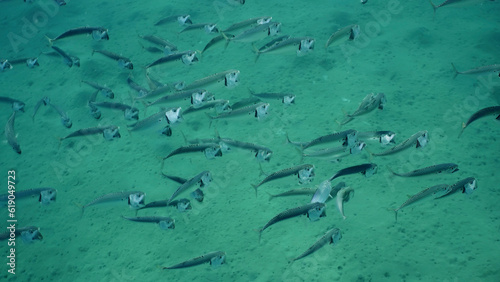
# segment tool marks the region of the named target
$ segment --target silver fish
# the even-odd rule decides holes
[[[13,69],[13,67],[11,63],[7,60],[3,60],[1,61],[0,62],[0,71],[4,71],[6,69]]]
[[[192,178],[188,180],[179,187],[178,188],[167,201],[167,204],[171,202],[177,196],[181,193],[186,190],[190,187],[200,182],[203,184],[201,185],[207,186],[212,180],[211,173],[208,171],[203,171]]]
[[[15,120],[16,111],[14,111],[7,122],[5,128],[5,135],[8,143],[13,149],[16,153],[21,154],[21,149],[19,144],[17,140],[17,136],[16,135],[14,126]]]
[[[191,90],[186,90],[175,92],[172,93],[159,98],[156,100],[152,102],[146,103],[145,107],[150,107],[150,106],[162,103],[184,99],[189,98],[196,94],[200,94],[207,93],[207,91],[203,89],[189,89]]]
[[[291,50],[295,50],[297,56],[302,56],[310,52],[314,49],[315,39],[311,37],[300,37],[298,38],[290,38],[280,41],[269,47],[261,50],[254,47],[254,52],[255,50],[256,56],[255,61],[257,61],[260,55],[266,53],[281,53],[288,52]]]
[[[49,105],[60,115],[62,124],[66,127],[69,128],[73,127],[72,126],[72,121],[64,111],[56,105],[51,102],[50,101]]]
[[[16,228],[14,234],[16,237],[21,236],[24,242],[26,243],[30,243],[35,240],[42,240],[43,238],[42,234],[40,232],[38,227],[34,226],[26,226],[28,227]],[[11,238],[11,232],[10,230],[8,231],[0,234],[0,240],[6,240],[10,238]]]
[[[324,245],[333,243],[335,245],[339,242],[342,237],[340,229],[336,228],[333,228],[329,230],[318,240],[309,248],[303,253],[297,257],[292,259],[291,262],[301,259],[313,253],[323,247]]]
[[[356,24],[352,24],[345,27],[340,28],[330,36],[325,45],[325,50],[329,45],[342,39],[349,40],[353,40],[356,38],[360,31],[360,26]]]
[[[237,86],[239,82],[239,78],[240,70],[229,70],[211,75],[193,82],[189,85],[185,86],[183,90],[186,90],[200,88],[216,83],[223,82],[225,87],[231,88]]]
[[[115,138],[120,138],[121,136],[119,132],[119,127],[112,125],[108,126],[101,126],[90,128],[81,129],[70,134],[65,137],[58,139],[61,141],[70,138],[84,136],[98,134],[103,134],[103,136],[106,140],[110,141],[114,139]]]
[[[80,66],[78,58],[70,55],[68,54],[64,51],[56,46],[51,46],[51,48],[55,50],[61,57],[63,57],[64,62],[68,67],[72,67],[74,65],[79,67]]]
[[[25,103],[19,100],[8,97],[4,97],[0,96],[0,102],[5,103],[9,103],[12,105],[12,109],[15,111],[19,111],[24,112]]]
[[[171,229],[175,229],[175,220],[174,220],[170,217],[149,216],[137,217],[128,217],[122,216],[122,218],[131,221],[139,222],[156,223],[159,225],[162,230]]]
[[[296,145],[300,147],[304,150],[310,147],[318,145],[332,142],[337,141],[342,141],[343,146],[351,147],[355,145],[357,137],[357,131],[352,129],[321,136],[311,141],[302,143],[294,142],[290,141],[287,134],[287,142]]]
[[[144,192],[138,191],[121,191],[123,192],[110,193],[102,196],[90,202],[82,207],[82,215],[84,212],[85,208],[97,204],[119,201],[127,200],[130,207],[136,209],[140,208],[140,207],[144,206],[144,200],[145,196]]]
[[[401,143],[387,150],[380,153],[376,153],[374,154],[372,153],[373,156],[384,156],[399,152],[410,147],[415,146],[416,146],[416,148],[427,146],[426,145],[429,140],[428,133],[427,131],[419,131],[411,136],[407,139]]]
[[[284,169],[281,170],[273,173],[268,176],[259,183],[257,184],[252,184],[255,190],[257,196],[257,188],[267,182],[278,179],[288,176],[298,174],[302,171],[307,171],[310,177],[314,176],[314,166],[310,164],[302,164],[304,165],[300,165]]]
[[[475,178],[473,177],[468,177],[468,178],[461,180],[454,184],[448,186],[446,189],[444,194],[436,198],[437,199],[442,198],[446,196],[448,196],[459,191],[461,191],[466,194],[471,194],[476,188],[477,190],[477,182]]]
[[[92,34],[93,39],[96,40],[109,40],[108,31],[106,28],[100,27],[78,27],[80,28],[75,28],[67,31],[52,39],[46,36],[49,41],[51,45],[54,41],[73,36],[77,35],[88,34]]]
[[[394,137],[397,134],[391,131],[368,131],[366,132],[358,132],[357,137],[362,140],[365,140],[372,139],[376,140],[383,145],[386,145],[390,143],[395,143]]]
[[[269,197],[269,201],[277,197],[293,196],[300,195],[314,195],[317,190],[318,189],[312,188],[296,188],[298,189],[293,189],[282,193],[273,195],[268,193]]]
[[[225,37],[228,42],[232,41],[239,42],[244,42],[249,43],[257,41],[265,38],[269,36],[273,36],[279,34],[281,27],[281,23],[273,22],[266,22],[268,23],[261,24],[249,29],[242,32],[232,37]],[[226,33],[221,33],[224,35]]]
[[[179,32],[180,33],[181,33],[192,30],[203,29],[207,34],[214,33],[218,33],[219,31],[217,27],[217,24],[213,23],[200,23],[198,24],[192,24],[188,26]]]
[[[20,199],[30,197],[36,195],[38,195],[38,201],[43,204],[48,204],[55,201],[56,199],[57,193],[56,189],[48,187],[44,187],[42,188],[35,188],[26,190],[16,191],[15,193],[15,197],[16,199]],[[7,202],[9,198],[10,194],[4,194],[0,195],[0,202]]]
[[[24,64],[30,68],[34,68],[35,66],[39,66],[38,58],[37,57],[33,58],[23,58],[11,60],[8,61],[13,65],[20,64]]]
[[[180,147],[174,150],[162,159],[163,161],[175,155],[193,152],[198,152],[202,151],[204,152],[208,149],[216,150],[216,151],[220,152],[220,145],[215,143],[205,143],[201,144],[193,144],[185,146]],[[223,153],[218,153],[214,156],[221,156],[222,154]]]
[[[101,50],[93,50],[92,52],[92,56],[95,53],[99,53],[105,56],[118,62],[118,65],[123,68],[129,69],[133,69],[133,64],[129,58],[119,55],[109,51]]]
[[[442,191],[446,191],[449,186],[450,185],[444,184],[440,184],[425,189],[416,194],[412,196],[398,208],[394,210],[395,212],[395,219],[397,222],[397,217],[398,211],[405,207],[418,201],[431,195],[434,195]]]
[[[173,269],[184,268],[194,266],[208,262],[214,267],[224,264],[225,260],[226,253],[222,251],[218,251],[214,252],[208,253],[198,257],[185,261],[181,263],[177,264],[168,267],[164,267],[161,269]]]
[[[239,116],[244,115],[248,115],[252,114],[255,118],[259,119],[259,120],[266,117],[268,113],[268,109],[271,105],[268,103],[260,102],[255,104],[236,109],[231,110],[226,112],[219,113],[218,115],[214,116],[208,116],[212,119],[215,119],[230,118]]]
[[[164,51],[167,50],[170,52],[174,52],[178,50],[177,46],[167,40],[161,38],[154,35],[147,35],[143,36],[139,35],[139,37],[149,42],[160,46],[164,49],[162,52],[166,52]]]
[[[381,110],[383,110],[384,107],[386,103],[386,98],[384,93],[371,93],[366,96],[360,104],[357,110],[351,114],[346,114],[347,119],[341,122],[340,125],[343,125],[353,120],[354,118],[355,117],[363,115],[372,111],[377,108]]]
[[[176,22],[180,24],[181,26],[183,25],[192,24],[192,22],[190,18],[190,15],[186,14],[187,15],[177,15],[165,17],[156,22],[155,25],[156,26],[166,23],[172,22]]]
[[[436,173],[453,173],[459,170],[457,164],[451,163],[442,163],[444,164],[440,164],[427,167],[411,171],[412,172],[402,173],[397,173],[391,170],[390,170],[392,174],[403,177],[412,177],[426,175]]]
[[[114,92],[108,87],[100,85],[98,83],[82,80],[80,81],[101,92],[105,97],[112,99],[114,98]]]
[[[329,180],[330,181],[341,176],[349,175],[350,174],[361,173],[368,177],[376,173],[377,171],[378,166],[376,164],[372,163],[367,163],[365,164],[364,164],[348,167],[340,170],[333,175]]]
[[[276,99],[281,100],[282,104],[289,105],[295,103],[295,95],[291,93],[274,93],[270,92],[256,93],[249,89],[251,95],[264,99]]]
[[[500,120],[500,106],[494,106],[490,107],[484,108],[474,113],[467,121],[467,122],[462,124],[462,129],[458,137],[460,137],[467,126],[473,122],[481,118],[491,115],[497,115],[496,120]]]
[[[198,58],[196,57],[196,53],[197,52],[188,50],[183,52],[175,53],[167,55],[151,63],[145,67],[147,69],[151,67],[175,61],[180,60],[186,65],[190,65],[193,63],[198,61]]]
[[[500,64],[496,64],[484,66],[482,66],[472,69],[461,72],[458,71],[453,63],[451,63],[452,66],[455,72],[454,77],[455,78],[460,74],[479,74],[493,72],[500,72]]]
[[[139,110],[135,107],[134,107],[120,103],[102,102],[96,103],[90,103],[90,105],[94,106],[107,108],[110,109],[116,109],[120,110],[124,112],[124,116],[126,120],[131,120],[133,119],[138,120],[139,116]]]
[[[344,213],[344,202],[348,202],[350,199],[354,194],[354,189],[350,187],[346,187],[339,190],[336,195],[336,204],[338,209],[344,220],[346,219],[346,217]]]
[[[269,23],[272,19],[272,17],[258,17],[254,18],[251,18],[234,24],[223,30],[225,33],[239,29],[250,26],[255,24],[260,25]]]

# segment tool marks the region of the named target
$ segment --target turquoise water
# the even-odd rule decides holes
[[[438,8],[436,15],[427,1],[388,2],[371,0],[364,6],[357,1],[248,1],[243,7],[224,1],[141,1],[73,1],[53,12],[42,7],[48,0],[29,4],[18,1],[0,1],[0,57],[11,59],[34,56],[51,50],[44,35],[52,37],[78,26],[103,26],[109,29],[110,41],[95,41],[84,35],[58,40],[55,45],[81,58],[81,68],[65,66],[61,58],[40,54],[40,68],[30,69],[20,65],[0,73],[1,95],[25,101],[26,112],[17,114],[15,126],[22,152],[19,156],[6,144],[0,145],[0,167],[5,178],[9,169],[16,170],[18,191],[39,187],[57,188],[58,201],[42,207],[34,198],[16,202],[17,226],[36,225],[44,239],[28,245],[16,240],[16,275],[7,273],[8,242],[0,241],[2,280],[13,281],[350,281],[500,281],[498,262],[500,256],[499,179],[499,127],[493,116],[476,121],[457,139],[463,121],[479,109],[500,104],[500,82],[497,74],[461,75],[453,79],[452,61],[460,71],[499,62],[498,49],[500,42],[499,1],[474,1],[463,6]],[[129,133],[126,121],[118,111],[103,109],[101,122],[90,117],[86,104],[93,89],[79,81],[88,80],[108,85],[115,93],[114,102],[132,103],[131,96],[137,95],[125,82],[130,73],[138,83],[147,88],[144,67],[161,56],[144,51],[137,35],[154,34],[177,44],[180,50],[202,50],[212,36],[198,30],[177,34],[183,28],[176,24],[154,25],[161,17],[189,13],[194,23],[215,22],[222,28],[251,17],[270,16],[282,24],[282,33],[296,37],[309,36],[317,39],[314,52],[298,58],[293,50],[280,54],[262,54],[256,64],[252,44],[231,42],[226,50],[222,44],[209,48],[192,67],[176,62],[153,68],[150,75],[163,82],[192,81],[230,69],[240,70],[240,83],[236,88],[209,87],[216,97],[234,102],[249,97],[249,88],[257,92],[291,92],[296,94],[296,105],[286,106],[275,100],[266,100],[271,104],[269,116],[261,122],[250,116],[211,122],[203,112],[187,115],[182,123],[174,125],[172,137],[161,136],[155,128]],[[338,178],[355,189],[355,197],[345,204],[346,221],[342,219],[333,201],[327,202],[327,216],[314,223],[302,216],[280,222],[263,231],[260,244],[257,231],[280,211],[309,203],[309,196],[282,197],[269,201],[266,192],[275,194],[300,187],[295,177],[287,177],[261,185],[257,198],[250,184],[262,181],[259,164],[251,152],[235,148],[220,158],[208,160],[200,152],[175,156],[166,160],[163,172],[189,179],[205,169],[212,173],[213,183],[205,189],[204,203],[192,201],[193,209],[183,214],[171,207],[139,211],[139,215],[170,216],[176,220],[176,229],[163,231],[153,224],[128,222],[119,217],[136,215],[124,202],[87,207],[83,218],[79,207],[104,194],[128,190],[144,190],[147,203],[168,198],[180,185],[161,176],[161,157],[186,144],[184,139],[214,138],[216,128],[221,136],[266,146],[275,151],[269,163],[261,164],[266,174],[303,163],[315,164],[315,181],[303,186],[313,188],[342,168],[374,161],[380,168],[370,179],[358,174]],[[394,130],[397,144],[420,130],[428,130],[430,139],[428,146],[383,157],[370,157],[369,153],[385,150],[377,142],[368,142],[364,152],[336,163],[321,159],[301,159],[300,151],[286,142],[286,132],[293,141],[310,141],[318,136],[350,128],[360,131]],[[478,188],[471,196],[458,193],[440,200],[426,199],[402,210],[395,224],[393,209],[424,188],[443,183],[451,184],[470,176],[477,178]],[[353,112],[363,98],[370,92],[384,92],[388,100],[384,111],[375,110],[340,128],[336,121],[343,119],[343,111]],[[108,122],[119,126],[122,138],[108,143],[101,138],[73,138],[59,144],[58,138],[82,128],[92,127]],[[458,163],[460,172],[409,179],[393,177],[387,168],[402,172],[444,162]],[[226,251],[227,265],[213,269],[207,264],[176,270],[160,269],[212,251]],[[311,255],[290,265],[287,261],[301,254],[333,226],[339,228],[344,236],[336,246],[328,245]],[[324,49],[328,37],[339,28],[355,23],[361,25],[361,37],[352,42],[341,42]],[[32,122],[33,107],[44,96],[48,96],[74,120],[72,129],[63,128],[55,111],[43,105]],[[120,69],[114,61],[92,53],[92,49],[108,50],[130,58],[136,67],[131,71]],[[6,122],[12,113],[8,104],[0,104],[0,120]],[[145,108],[138,102],[141,119],[155,112],[160,107]],[[32,33],[22,28],[27,21],[37,25]],[[0,212],[2,230],[7,218],[7,207]],[[189,100],[170,105],[188,108]]]

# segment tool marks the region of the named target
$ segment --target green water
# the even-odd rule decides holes
[[[492,116],[473,122],[457,140],[462,122],[477,110],[500,103],[500,81],[497,75],[460,75],[453,80],[452,61],[460,71],[499,62],[498,49],[500,42],[499,2],[485,1],[457,7],[445,6],[437,10],[435,17],[428,1],[391,2],[370,0],[365,6],[355,0],[307,1],[249,1],[243,6],[230,5],[227,1],[72,1],[49,15],[38,3],[29,4],[18,1],[0,1],[0,58],[16,59],[51,51],[44,35],[55,36],[71,28],[83,26],[103,26],[109,29],[110,40],[97,42],[83,35],[56,41],[57,46],[81,58],[81,68],[67,68],[61,58],[41,54],[39,68],[29,69],[20,65],[0,73],[1,95],[25,101],[27,111],[16,116],[15,127],[23,154],[17,155],[6,143],[0,146],[0,167],[7,183],[7,170],[16,170],[18,191],[39,187],[57,188],[57,202],[42,207],[34,198],[16,202],[18,226],[35,225],[45,238],[30,245],[16,240],[16,275],[7,272],[8,241],[0,241],[2,281],[500,281],[499,258],[500,207],[498,122]],[[131,97],[138,94],[125,83],[130,72],[136,82],[147,88],[144,67],[161,56],[144,51],[137,35],[155,34],[177,44],[180,50],[202,50],[212,36],[198,30],[177,34],[183,28],[176,24],[154,25],[161,17],[189,13],[194,23],[215,22],[222,28],[251,17],[270,16],[282,24],[282,33],[296,37],[311,36],[317,40],[314,52],[298,58],[293,50],[282,54],[262,54],[256,64],[252,44],[232,42],[225,50],[222,43],[207,50],[196,65],[187,66],[177,62],[153,68],[150,75],[163,82],[192,81],[230,69],[240,70],[240,84],[235,88],[209,87],[218,99],[236,101],[249,97],[248,87],[257,92],[291,92],[296,94],[296,105],[286,106],[272,99],[269,116],[261,122],[250,116],[211,122],[203,112],[187,115],[182,123],[172,126],[173,137],[161,136],[155,128],[129,133],[121,112],[103,109],[101,122],[91,118],[86,105],[93,88],[79,82],[84,79],[108,85],[115,93],[114,102],[132,104]],[[260,244],[257,231],[280,211],[309,203],[309,195],[268,200],[267,192],[275,194],[300,187],[296,177],[287,177],[261,185],[257,198],[250,184],[262,181],[258,162],[250,152],[236,148],[212,161],[197,152],[168,158],[162,172],[187,178],[209,169],[214,180],[206,190],[203,204],[192,200],[193,209],[183,214],[172,208],[146,209],[138,215],[170,216],[176,220],[176,229],[163,231],[153,224],[128,222],[119,216],[135,216],[125,202],[87,207],[83,218],[79,207],[106,193],[129,190],[145,191],[147,203],[168,198],[180,185],[161,176],[159,159],[185,143],[183,133],[187,139],[214,138],[215,128],[222,136],[270,147],[274,153],[270,162],[261,164],[266,174],[302,163],[300,153],[293,145],[285,144],[287,132],[293,141],[305,141],[350,127],[359,131],[394,130],[397,144],[420,130],[428,130],[431,143],[420,149],[412,148],[390,156],[371,158],[368,152],[384,151],[377,142],[367,142],[366,152],[335,163],[322,159],[307,159],[302,162],[314,164],[316,175],[313,182],[304,186],[313,188],[342,168],[369,162],[379,164],[378,174],[368,178],[358,174],[339,178],[355,189],[355,197],[345,204],[346,221],[340,216],[333,200],[327,203],[327,216],[313,223],[304,216],[282,221],[263,231]],[[478,188],[471,196],[459,193],[439,200],[427,199],[402,209],[395,224],[393,209],[424,188],[443,183],[451,184],[470,176],[477,178]],[[384,92],[388,100],[384,111],[376,110],[340,128],[336,121],[343,119],[343,111],[352,112],[370,92]],[[58,139],[78,129],[97,126],[100,122],[119,125],[122,138],[109,142],[97,137],[67,139],[60,146]],[[388,167],[402,172],[449,161],[459,164],[459,172],[411,179],[391,177]],[[170,266],[212,251],[226,251],[227,265],[213,269],[207,264],[184,269],[162,270],[160,266]],[[289,265],[288,260],[301,254],[332,227],[340,228],[344,236],[336,246],[328,245],[311,255]],[[354,23],[361,25],[361,37],[354,41],[323,48],[330,35],[339,28]],[[63,128],[55,111],[43,105],[32,122],[33,107],[45,95],[66,111],[73,122],[72,129]],[[91,55],[93,49],[108,50],[130,58],[135,66],[133,71],[122,70],[113,61],[98,54]],[[0,120],[6,122],[11,114],[9,104],[0,104]],[[23,33],[23,25],[35,18],[39,18],[34,33]],[[0,211],[2,232],[7,221],[7,206]],[[142,103],[138,103],[142,118],[160,109],[152,106],[145,115]],[[171,104],[186,109],[190,101]],[[0,194],[8,192],[4,183]]]

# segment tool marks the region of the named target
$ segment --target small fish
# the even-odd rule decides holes
[[[8,103],[12,105],[12,109],[15,111],[19,111],[24,112],[25,103],[19,100],[8,97],[6,97],[0,96],[0,103]]]
[[[6,138],[8,143],[13,149],[16,153],[21,154],[21,149],[19,144],[17,140],[17,135],[16,135],[14,126],[15,120],[16,111],[14,111],[7,122],[4,130]]]
[[[361,173],[367,177],[368,177],[376,173],[377,171],[378,166],[376,164],[372,163],[368,163],[364,164],[348,167],[340,170],[333,175],[329,180],[330,181],[341,176],[349,175],[350,174]]]
[[[7,60],[2,60],[4,61],[0,61],[0,71],[4,71],[6,69],[13,69],[13,67],[11,63]]]
[[[342,39],[349,40],[353,40],[358,36],[360,32],[360,28],[358,24],[352,24],[345,27],[343,27],[339,29],[330,36],[325,45],[325,50],[330,45]]]
[[[155,27],[156,26],[166,23],[175,22],[179,23],[179,25],[183,25],[192,24],[192,22],[190,18],[190,15],[175,15],[173,16],[169,16],[161,19],[155,23]]]
[[[264,146],[259,145],[247,142],[234,140],[229,138],[221,138],[217,133],[217,137],[219,141],[232,147],[234,147],[251,150],[256,153],[255,157],[262,156],[266,156],[264,160],[269,160],[273,152],[272,150]]]
[[[390,143],[395,143],[394,137],[397,134],[391,131],[368,131],[366,132],[358,132],[357,137],[362,140],[367,140],[372,139],[377,140],[380,144],[384,145],[388,145]]]
[[[384,156],[399,152],[410,147],[415,146],[418,148],[426,146],[429,140],[428,132],[426,131],[419,131],[411,136],[407,139],[401,143],[387,150],[380,153],[376,153],[374,154],[372,153],[373,156]]]
[[[165,124],[166,120],[166,112],[171,109],[161,108],[158,112],[146,118],[140,120],[134,124],[133,125],[129,125],[129,130],[130,132],[134,131],[143,130],[151,127],[160,123],[161,124]]]
[[[269,201],[277,197],[293,196],[300,195],[313,195],[316,193],[317,189],[313,188],[300,188],[296,189],[290,190],[289,191],[274,195],[268,193],[269,195]]]
[[[214,33],[218,33],[219,31],[216,24],[212,23],[202,23],[198,24],[192,24],[188,26],[179,32],[180,33],[181,33],[192,30],[203,29],[207,34]]]
[[[227,108],[229,104],[229,100],[219,99],[215,100],[212,100],[203,102],[201,105],[190,105],[183,113],[183,115],[194,112],[210,108],[215,108],[219,112],[224,112],[226,108]]]
[[[188,210],[191,210],[192,208],[190,201],[190,200],[183,198],[184,199],[175,200],[167,204],[170,206],[176,207],[179,212],[184,212]]]
[[[458,71],[453,63],[451,63],[452,66],[455,72],[454,77],[455,78],[460,74],[480,74],[494,72],[500,72],[500,64],[496,64],[484,66],[482,66],[472,69],[461,72]]]
[[[48,204],[55,201],[56,199],[57,193],[56,189],[48,187],[44,187],[42,188],[36,188],[25,190],[18,191],[16,190],[15,194],[15,198],[18,199],[26,198],[31,196],[38,195],[38,201],[43,204]],[[0,195],[0,202],[6,202],[9,200],[9,196],[11,197],[9,193],[5,194]]]
[[[383,110],[384,107],[386,103],[386,98],[384,93],[371,93],[366,96],[360,104],[357,110],[351,114],[346,114],[347,119],[340,123],[340,125],[343,125],[351,121],[356,117],[366,114],[372,111],[377,108],[381,110]]]
[[[204,195],[203,191],[199,188],[194,191],[190,193],[190,196],[196,200],[201,203],[204,199]]]
[[[26,243],[31,243],[35,240],[42,240],[43,238],[42,234],[40,232],[38,227],[34,226],[27,226],[29,227],[15,228],[14,234],[16,237],[21,236],[22,240]],[[8,231],[0,234],[0,240],[6,240],[12,238],[11,235],[12,234],[10,230]]]
[[[239,42],[250,43],[261,40],[269,36],[273,36],[279,34],[281,30],[281,23],[275,22],[266,22],[268,23],[261,24],[249,29],[231,37],[227,37],[223,31],[222,35],[226,37],[227,43],[234,41],[235,42]]]
[[[74,65],[79,67],[80,66],[79,59],[76,57],[72,56],[68,54],[64,51],[56,46],[51,46],[51,48],[55,50],[61,57],[63,57],[64,62],[68,67],[72,67]]]
[[[405,207],[418,201],[431,195],[434,195],[442,191],[446,191],[449,186],[450,185],[444,184],[440,184],[425,189],[416,194],[412,196],[398,208],[394,210],[395,212],[395,219],[397,222],[397,217],[398,211]]]
[[[390,170],[392,174],[403,177],[412,177],[426,175],[436,173],[453,173],[459,170],[457,164],[451,163],[442,163],[444,164],[440,164],[427,167],[411,171],[412,172],[402,173],[397,173],[391,170]]]
[[[133,64],[129,58],[107,51],[103,50],[93,50],[92,52],[92,56],[95,53],[99,53],[118,62],[118,65],[123,68],[129,69],[133,69]]]
[[[139,34],[139,37],[149,42],[160,46],[164,49],[162,51],[164,54],[167,50],[168,52],[166,53],[169,53],[174,52],[178,50],[177,46],[167,40],[161,38],[154,35],[150,35],[140,36]]]
[[[336,245],[340,240],[342,237],[340,229],[336,228],[333,228],[329,230],[318,240],[309,248],[303,253],[297,257],[291,260],[291,262],[301,259],[313,253],[321,248],[325,245],[328,244],[332,244]]]
[[[291,93],[274,93],[270,92],[256,93],[249,89],[251,95],[264,99],[276,99],[281,100],[282,103],[286,105],[290,105],[294,103],[295,103],[295,95]]]
[[[325,203],[326,201],[330,196],[331,191],[332,189],[331,182],[327,180],[324,180],[319,186],[315,192],[310,202],[313,203],[319,202],[321,203]]]
[[[37,66],[39,66],[38,58],[36,57],[32,58],[25,58],[10,60],[8,61],[13,65],[20,64],[24,64],[29,68],[33,68]]]
[[[174,101],[190,98],[192,99],[193,95],[206,95],[207,91],[203,89],[189,89],[191,90],[186,90],[175,92],[172,93],[159,98],[156,100],[152,102],[146,103],[145,106],[148,107],[161,103],[169,102]]]
[[[290,38],[280,41],[269,47],[261,50],[254,47],[254,52],[255,50],[256,56],[255,61],[257,61],[260,55],[266,53],[282,53],[289,52],[289,50],[295,50],[297,56],[303,56],[312,51],[313,51],[315,43],[315,39],[311,37],[301,37],[297,38]]]
[[[239,81],[239,77],[240,71],[238,70],[228,70],[223,72],[217,73],[193,82],[189,85],[185,86],[183,90],[186,90],[200,88],[213,84],[223,82],[224,86],[229,87],[227,88],[232,88],[238,85]]]
[[[229,111],[220,113],[215,116],[208,116],[212,119],[217,119],[237,117],[243,115],[252,115],[259,120],[266,117],[267,116],[270,105],[269,103],[260,102],[255,104],[243,107],[237,109],[233,109]]]
[[[170,54],[159,59],[151,63],[145,67],[147,69],[151,67],[163,64],[180,60],[186,65],[190,65],[199,60],[196,56],[196,52],[194,51],[189,51],[191,50],[177,53]]]
[[[59,107],[48,100],[48,98],[45,100],[48,105],[49,105],[60,115],[62,124],[67,128],[71,128],[72,126],[72,122],[71,120],[65,112]]]
[[[128,204],[131,208],[138,209],[144,206],[144,202],[145,194],[140,191],[121,191],[123,192],[110,193],[102,196],[90,202],[82,207],[82,215],[86,207],[98,204],[110,202],[120,201],[127,200]]]
[[[149,90],[141,86],[134,81],[133,82],[132,78],[130,74],[127,78],[127,84],[134,90],[138,92],[139,97],[146,96],[149,92]]]
[[[206,44],[204,48],[201,52],[202,53],[203,53],[208,49],[218,43],[224,41],[226,37],[225,36],[221,34],[213,38]]]
[[[250,26],[255,24],[260,25],[269,23],[272,19],[272,17],[255,17],[257,18],[252,18],[233,24],[227,28],[222,31],[226,33],[235,30]]]
[[[115,138],[120,138],[121,136],[119,132],[119,127],[118,127],[114,125],[109,125],[111,126],[101,126],[89,128],[81,129],[70,134],[65,137],[61,138],[60,137],[60,141],[70,138],[97,134],[101,134],[102,133],[104,138],[109,141],[113,140]]]
[[[168,200],[167,203],[171,203],[173,199],[181,193],[186,190],[190,187],[200,182],[205,186],[208,186],[209,184],[212,180],[211,173],[208,171],[203,171],[192,178],[188,180],[179,187],[178,188],[172,195]]]
[[[216,267],[221,265],[225,263],[225,261],[226,253],[222,251],[217,251],[215,252],[211,252],[195,258],[167,267],[163,267],[162,269],[173,269],[184,268],[198,265],[209,262],[212,267]]]
[[[314,175],[314,166],[310,164],[302,164],[304,165],[300,165],[284,169],[281,170],[273,173],[268,176],[258,184],[252,184],[255,190],[257,196],[257,188],[267,182],[278,179],[288,176],[297,174],[298,175],[300,180],[300,174],[304,174],[309,179],[313,177]]]
[[[491,115],[497,115],[496,120],[500,120],[500,106],[492,106],[490,107],[484,108],[474,113],[467,121],[467,122],[462,124],[462,129],[458,137],[460,137],[467,126],[473,122],[481,118]]]
[[[108,87],[100,85],[98,83],[82,80],[80,81],[101,92],[104,96],[110,99],[113,99],[114,97],[115,96],[113,91]]]
[[[288,35],[282,35],[284,36],[280,36],[270,41],[261,47],[260,46],[259,51],[261,51],[265,49],[267,49],[272,46],[282,41],[289,39],[291,37]]]
[[[263,231],[272,225],[281,221],[287,219],[305,214],[309,213],[309,211],[319,209],[323,209],[323,213],[324,212],[325,204],[323,203],[310,203],[305,205],[286,210],[280,213],[274,217],[263,227],[259,230],[259,242]]]
[[[131,221],[139,222],[156,223],[159,225],[162,230],[173,229],[175,229],[175,221],[170,217],[149,216],[137,217],[128,217],[122,216],[122,218]]]
[[[163,161],[175,155],[193,152],[199,152],[201,151],[206,153],[208,149],[209,150],[212,150],[218,152],[213,157],[222,156],[222,154],[220,150],[220,145],[215,143],[203,143],[201,144],[193,144],[185,146],[180,147],[174,150],[162,159]]]
[[[336,204],[338,209],[344,220],[346,219],[346,217],[344,213],[344,205],[343,207],[344,202],[348,202],[353,195],[354,195],[354,189],[350,187],[344,187],[337,192],[336,197]]]
[[[131,120],[133,119],[138,120],[139,116],[139,111],[137,108],[127,105],[120,103],[102,102],[98,102],[100,103],[91,103],[91,105],[99,107],[102,107],[110,109],[115,109],[120,110],[124,112],[124,116],[126,120]]]
[[[471,194],[476,188],[477,190],[477,182],[475,178],[473,177],[468,177],[468,178],[461,180],[454,184],[448,186],[446,189],[444,194],[436,198],[437,199],[442,198],[446,196],[448,196],[460,190],[464,193],[467,194]]]
[[[296,145],[300,147],[304,150],[310,147],[318,145],[332,142],[337,141],[341,141],[343,146],[351,147],[355,145],[357,138],[357,131],[352,129],[351,129],[340,132],[337,132],[319,137],[311,141],[301,143],[297,142],[293,142],[289,140],[287,135],[287,142]]]
[[[52,39],[46,36],[49,41],[51,45],[54,41],[73,36],[77,35],[86,34],[92,34],[92,38],[95,40],[109,40],[108,30],[102,27],[78,27],[80,28],[75,28],[67,31]]]

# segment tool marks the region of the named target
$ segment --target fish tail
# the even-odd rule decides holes
[[[397,222],[397,220],[398,210],[396,210],[398,209],[394,210],[395,214],[395,222]]]
[[[459,73],[458,71],[453,63],[451,63],[452,66],[455,72],[454,77],[453,75],[453,79],[455,79]]]
[[[266,192],[269,196],[268,202],[269,201],[271,201],[275,196],[271,194],[266,191]]]
[[[254,184],[251,184],[252,186],[255,190],[256,197],[257,197],[257,193],[258,185]]]
[[[463,132],[467,125],[464,123],[462,123],[462,128],[457,138],[460,138]]]
[[[387,166],[387,168],[389,171],[390,172],[394,175],[400,176],[398,175],[400,174],[398,174],[391,169],[391,168]]]
[[[253,49],[256,54],[256,57],[254,61],[256,63],[259,57],[261,52],[256,47],[254,43],[252,43],[252,45]]]
[[[434,18],[436,11],[438,7],[438,6],[435,5],[432,1],[433,0],[429,0],[429,2],[432,6],[434,11],[433,19]]]
[[[54,39],[49,38],[47,35],[44,35],[48,41],[49,45],[50,48],[53,44]]]

